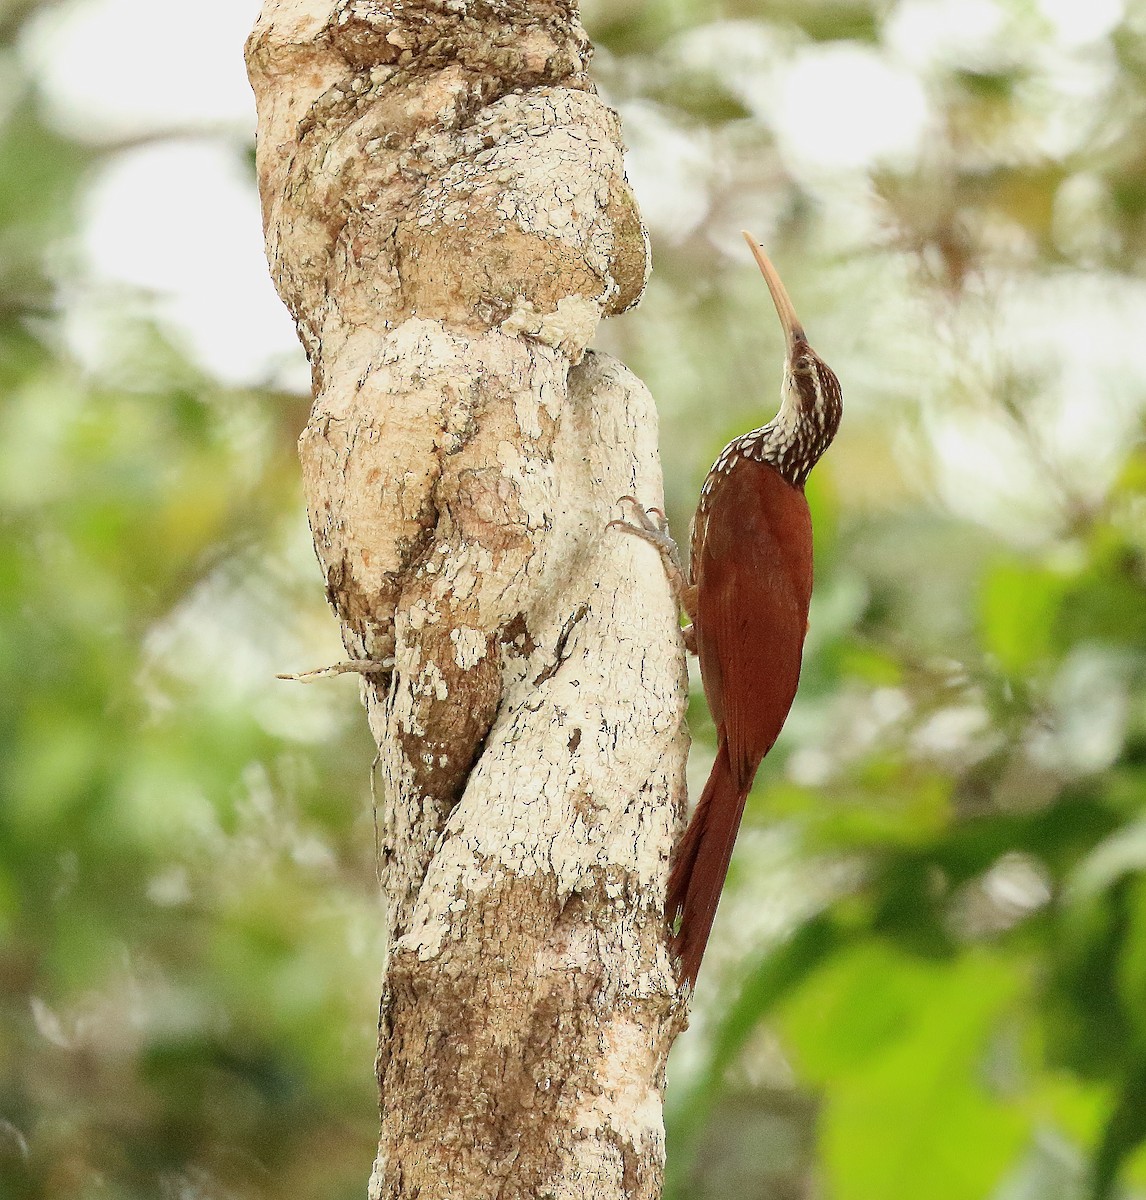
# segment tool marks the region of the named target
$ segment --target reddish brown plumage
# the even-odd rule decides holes
[[[842,395],[837,377],[811,349],[782,282],[757,242],[744,234],[767,283],[786,336],[787,350],[780,410],[772,421],[733,440],[723,451],[705,481],[694,521],[689,578],[685,576],[659,510],[640,511],[638,524],[612,522],[652,543],[660,551],[682,606],[694,622],[685,640],[698,654],[705,693],[718,733],[718,753],[708,781],[672,862],[666,908],[682,981],[694,986],[712,926],[747,796],[759,765],[779,735],[797,692],[812,589],[812,525],[803,487],[809,473],[835,436],[842,414]]]
[[[797,690],[812,587],[812,526],[804,491],[790,484],[771,464],[743,457],[713,478],[694,530],[691,572],[696,589],[695,633],[704,689],[718,733],[718,756],[687,831],[678,848],[670,878],[666,911],[670,922],[681,919],[676,941],[682,978],[694,984],[710,933],[747,796],[758,767],[782,729]]]

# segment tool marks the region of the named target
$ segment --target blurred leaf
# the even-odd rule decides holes
[[[1010,100],[1020,79],[1016,72],[1009,70],[990,71],[986,70],[958,69],[955,73],[955,78],[961,87],[970,93],[988,100]]]
[[[1038,1071],[1032,1079],[1028,1109],[1037,1119],[1048,1122],[1080,1146],[1090,1146],[1096,1144],[1110,1109],[1110,1099],[1104,1087],[1084,1083],[1069,1072]]]
[[[1131,450],[1115,481],[1112,489],[1112,493],[1136,496],[1146,495],[1146,448],[1136,447]]]
[[[1146,1059],[1127,1063],[1125,1076],[1111,1115],[1096,1152],[1089,1200],[1109,1200],[1115,1193],[1115,1187],[1122,1163],[1146,1138],[1146,1104],[1142,1101],[1146,1093]]]
[[[775,19],[786,19],[795,23],[811,38],[818,41],[841,41],[848,40],[874,42],[878,40],[879,26],[873,4],[866,0],[805,0],[801,3],[791,0],[774,0],[770,14]]]
[[[1131,1046],[1126,1047],[1127,1053],[1143,1060],[1144,1079],[1146,1079],[1146,871],[1139,869],[1129,891],[1128,904],[1129,911],[1126,933],[1126,944],[1119,967],[1118,988],[1126,1011],[1134,1025],[1134,1040]],[[1146,1095],[1146,1085],[1139,1094],[1139,1100]]]
[[[1126,1048],[1133,1044],[1133,1022],[1124,1005],[1119,983],[1133,903],[1132,880],[1123,876],[1109,890],[1088,900],[1075,899],[1056,912],[1044,1004],[1047,1027],[1046,1053],[1052,1066],[1066,1066],[1087,1080],[1121,1075]]]
[[[1095,537],[1094,562],[1087,572],[1073,583],[1062,611],[1061,636],[1071,642],[1090,640],[1125,645],[1139,652],[1146,644],[1146,588],[1140,575],[1140,562],[1117,536],[1103,537],[1101,533]]]
[[[888,848],[928,844],[946,825],[950,817],[950,782],[937,776],[904,771],[898,762],[874,760],[864,763],[862,777],[827,794],[782,782],[770,783],[753,802],[772,819],[793,816],[802,816],[806,845],[817,854],[827,849]]]
[[[1008,674],[1021,675],[1041,666],[1050,656],[1055,646],[1055,627],[1061,605],[1068,592],[1068,582],[1046,570],[1031,567],[1016,561],[999,561],[991,568],[983,582],[981,603],[983,638],[987,650],[994,655]]]
[[[845,677],[852,676],[876,686],[893,686],[903,681],[903,664],[891,654],[870,646],[853,644],[847,646],[842,650],[840,658],[840,672]]]
[[[714,124],[745,119],[752,114],[739,97],[729,90],[723,81],[714,76],[692,72],[686,73],[677,72],[671,75],[650,93],[658,101],[697,121]]]
[[[914,1194],[957,1200],[988,1194],[1026,1139],[1029,1124],[1021,1112],[992,1093],[983,1076],[993,1028],[1021,995],[1020,978],[1011,964],[985,955],[971,953],[948,965],[925,964],[874,943],[847,949],[784,1004],[782,1027],[804,1071],[828,1091],[822,1119],[825,1160],[833,1194],[843,1200],[883,1200],[887,1197]]]

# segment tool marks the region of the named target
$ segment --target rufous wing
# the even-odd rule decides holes
[[[739,786],[750,787],[757,767],[779,735],[797,691],[812,588],[812,526],[805,495],[766,464],[743,460],[718,484],[710,502],[710,515],[693,572],[698,591],[696,622],[697,649],[708,702],[718,729],[727,741],[730,766]]]

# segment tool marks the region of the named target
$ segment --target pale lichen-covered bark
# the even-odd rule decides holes
[[[663,1064],[680,1019],[660,916],[668,855],[683,793],[683,659],[670,594],[654,550],[606,526],[625,493],[660,503],[655,410],[645,388],[620,363],[585,352],[600,317],[636,302],[647,274],[647,243],[623,170],[618,122],[587,82],[588,44],[571,0],[267,0],[247,48],[259,110],[258,165],[270,264],[312,362],[316,402],[300,447],[315,545],[351,657],[395,663],[392,674],[364,676],[363,692],[387,782],[382,835],[391,938],[381,1013],[378,1065],[383,1123],[371,1191],[375,1197],[655,1197],[661,1191]]]

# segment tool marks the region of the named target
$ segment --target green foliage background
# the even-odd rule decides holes
[[[933,116],[919,153],[863,169],[796,171],[752,80],[818,44],[882,50],[903,4],[600,0],[585,7],[603,89],[624,114],[636,162],[659,160],[670,212],[686,183],[701,215],[653,237],[655,273],[641,308],[611,323],[600,340],[647,380],[660,405],[669,517],[683,531],[703,477],[725,440],[771,415],[782,351],[766,292],[737,239],[741,224],[763,235],[818,346],[845,383],[846,426],[809,487],[817,528],[817,591],[802,691],[784,736],[761,770],[690,1029],[672,1060],[667,1110],[671,1197],[1036,1200],[1146,1195],[1146,358],[1132,330],[1146,330],[1146,7],[1130,2],[1111,33],[1075,53],[1107,82],[1080,113],[1053,67],[1051,27],[1038,4],[1008,0],[990,53],[919,73]],[[74,141],[47,122],[34,80],[12,48],[40,4],[7,1],[0,18],[14,94],[0,125],[0,763],[0,1197],[360,1197],[376,1133],[372,1055],[382,939],[369,788],[370,746],[351,682],[290,689],[273,672],[332,660],[339,652],[308,545],[292,444],[308,409],[306,396],[225,387],[192,362],[144,296],[107,295],[100,368],[81,368],[67,349],[60,297],[85,281],[72,245],[86,187],[118,148]],[[699,689],[691,712],[696,786],[714,749]],[[957,439],[981,450],[976,474],[951,465]],[[866,216],[840,220],[858,196]]]

